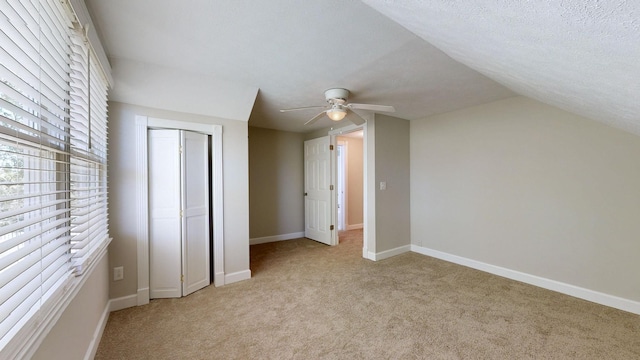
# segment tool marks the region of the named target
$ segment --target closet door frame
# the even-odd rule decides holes
[[[137,221],[137,242],[138,286],[136,304],[141,305],[149,303],[149,225],[148,218],[149,214],[148,203],[148,128],[157,128],[194,131],[212,136],[211,157],[212,161],[210,169],[212,181],[212,189],[210,196],[213,212],[213,223],[214,283],[215,287],[224,285],[224,259],[223,202],[222,126],[163,119],[137,115],[136,120],[136,199]]]

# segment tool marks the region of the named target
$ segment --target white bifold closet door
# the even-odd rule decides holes
[[[150,298],[168,298],[185,296],[210,284],[210,259],[209,254],[210,238],[209,191],[208,180],[209,168],[207,135],[181,130],[152,130],[148,133],[149,200]]]

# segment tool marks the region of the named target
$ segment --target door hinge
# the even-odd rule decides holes
[[[181,280],[179,281],[184,282],[184,275],[181,275]]]
[[[334,150],[334,146],[332,145],[330,145],[329,148],[330,150]]]
[[[183,217],[183,210],[180,210],[180,217]]]
[[[334,229],[334,225],[331,225],[330,228],[331,231],[335,230]]]
[[[179,148],[180,155],[183,151],[183,147],[182,144]]]
[[[330,190],[334,190],[334,185],[330,185]]]

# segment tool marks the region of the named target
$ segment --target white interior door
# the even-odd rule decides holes
[[[186,131],[182,131],[182,195],[183,208],[182,229],[182,268],[184,277],[183,286],[183,297],[210,284],[210,259],[209,255],[210,243],[209,217],[208,160],[208,135]]]
[[[179,132],[174,130],[149,130],[148,137],[149,197],[149,236],[151,240],[149,244],[150,288],[150,298],[169,298],[182,296],[181,275],[181,219],[180,215],[181,201],[180,156],[179,149],[180,141]]]
[[[331,222],[331,195],[330,184],[331,180],[330,165],[330,138],[327,136],[311,140],[305,141],[304,146],[305,186],[305,237],[330,245],[332,245]]]

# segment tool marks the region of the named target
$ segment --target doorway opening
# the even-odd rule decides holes
[[[345,220],[345,230],[350,224],[353,228],[362,227],[362,257],[375,261],[375,188],[372,184],[375,176],[375,124],[373,116],[369,116],[366,123],[359,125],[350,125],[329,131],[327,136],[323,136],[304,141],[304,170],[305,186],[304,190],[305,214],[305,237],[329,245],[338,245],[339,241],[338,229],[337,192],[334,187],[337,183],[337,158],[335,149],[337,145],[337,137],[362,130],[362,191],[362,223]],[[326,237],[320,237],[310,231],[316,229],[323,229],[322,234]]]
[[[332,140],[336,145],[334,168],[336,191],[336,202],[335,211],[337,223],[337,238],[336,244],[357,242],[363,248],[364,202],[364,130],[360,127],[334,135]]]
[[[346,205],[345,202],[346,188],[345,190],[346,177],[348,176],[346,166],[346,151],[347,143],[343,140],[338,140],[336,150],[337,151],[336,155],[337,159],[336,163],[337,169],[337,186],[336,184],[337,195],[338,231],[344,231],[345,229],[346,218],[345,209]]]

